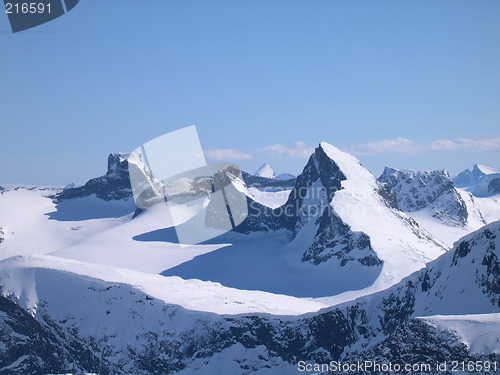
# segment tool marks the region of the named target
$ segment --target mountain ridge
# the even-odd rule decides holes
[[[406,329],[415,344],[430,337],[437,350],[427,352],[427,360],[459,360],[453,355],[466,354],[466,358],[496,358],[489,356],[477,356],[460,346],[461,338],[448,331],[415,323],[417,317],[445,314],[489,314],[497,312],[500,295],[497,284],[500,273],[498,250],[500,243],[500,221],[467,236],[450,252],[433,261],[427,268],[416,272],[389,289],[357,300],[298,317],[274,316],[263,314],[222,316],[214,314],[190,312],[179,307],[166,304],[132,287],[49,270],[37,273],[31,282],[36,282],[38,305],[31,315],[22,315],[33,324],[38,321],[47,330],[40,335],[49,338],[51,333],[63,338],[63,352],[72,350],[74,362],[64,369],[83,368],[87,371],[108,371],[118,374],[146,374],[159,369],[165,374],[204,373],[216,364],[239,363],[230,367],[233,374],[266,373],[268,368],[270,374],[290,371],[301,360],[322,363],[358,357],[364,353],[378,353],[378,360],[392,358],[395,354],[381,348],[400,348],[406,362],[411,363],[422,355],[421,351],[404,351],[407,335],[400,332]],[[3,364],[0,373],[21,374],[28,365],[37,367],[40,373],[50,365],[35,352],[21,360]],[[18,312],[5,298],[12,302],[23,300],[22,294],[11,293],[2,286],[0,329],[5,331]],[[94,302],[83,305],[68,303],[76,297]],[[447,352],[438,348],[450,339],[456,340]],[[203,367],[197,360],[201,352],[205,361]],[[83,361],[84,350],[89,350],[88,362]],[[65,285],[63,290],[55,290],[52,285]],[[442,293],[446,293],[448,305],[443,304]],[[450,276],[462,281],[457,286]],[[62,355],[61,361],[69,359],[69,355]],[[62,302],[67,307],[63,311],[59,307]],[[71,334],[73,344],[66,343]],[[0,351],[11,350],[11,344]],[[460,293],[463,285],[467,293]],[[231,351],[238,346],[241,351]],[[34,350],[30,345],[26,350]]]

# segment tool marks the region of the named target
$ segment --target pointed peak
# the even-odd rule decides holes
[[[386,176],[394,174],[398,172],[399,172],[399,170],[395,168],[386,166],[384,169],[383,173],[382,171],[382,176]]]
[[[255,176],[261,177],[274,179],[275,177],[275,173],[274,171],[269,164],[265,163],[255,172]]]
[[[319,144],[315,151],[315,152],[319,151],[323,151],[326,154],[331,158],[334,159],[334,157],[337,157],[343,154],[345,154],[351,156],[351,155],[345,153],[336,147],[326,142],[323,141],[319,143]]]
[[[479,164],[475,164],[473,167],[472,173],[476,174],[477,175],[486,175],[500,173],[500,171],[497,170],[491,167]]]
[[[128,161],[127,159],[130,154],[120,153],[113,153],[108,156],[108,169],[107,174],[112,174],[125,172],[128,173]]]
[[[473,174],[478,176],[486,174],[480,169],[480,168],[478,164],[474,164],[472,171]]]
[[[330,144],[326,142],[320,142],[319,146],[315,150],[315,154],[316,159],[321,159],[321,156],[324,155],[336,164],[338,167],[346,176],[361,173],[360,171],[365,169],[361,164],[357,158],[350,154],[345,152]]]

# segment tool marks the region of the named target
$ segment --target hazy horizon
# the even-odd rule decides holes
[[[28,31],[11,34],[6,14],[0,18],[0,41],[2,45],[0,111],[2,157],[0,183],[63,185],[71,182],[82,183],[105,172],[107,155],[116,152],[130,152],[145,142],[176,129],[195,124],[210,161],[228,160],[252,173],[267,161],[277,172],[299,174],[313,148],[322,140],[353,154],[376,176],[387,166],[416,170],[446,169],[453,175],[478,163],[500,168],[500,85],[499,2],[487,0],[398,3],[383,0],[375,2],[297,1],[236,2],[232,1],[174,1],[138,3],[127,0],[86,0],[62,17]]]

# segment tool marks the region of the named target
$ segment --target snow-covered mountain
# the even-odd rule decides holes
[[[296,176],[293,175],[288,173],[284,173],[277,175],[276,175],[274,170],[273,169],[269,164],[265,163],[254,173],[254,176],[259,177],[270,179],[283,180],[291,180],[295,179]]]
[[[108,201],[124,199],[132,197],[132,190],[129,175],[129,164],[127,159],[130,154],[110,154],[108,158],[108,165],[106,175],[89,180],[84,186],[76,187],[69,185],[62,191],[55,195],[54,199],[58,202],[68,199],[84,197],[94,194],[100,199]]]
[[[274,171],[266,162],[252,175],[242,170],[242,178],[245,184],[256,194],[253,195],[262,195],[258,192],[268,192],[270,193],[280,191],[284,191],[288,192],[294,186],[296,176],[289,174],[281,174],[276,176]]]
[[[275,178],[275,173],[274,171],[269,164],[265,163],[253,174],[258,177],[271,178]]]
[[[498,190],[494,187],[498,184],[494,182],[490,188],[490,182],[495,179],[500,178],[500,171],[490,167],[478,164],[475,164],[471,170],[467,169],[457,175],[453,180],[456,187],[461,188],[471,193],[476,196],[481,197],[497,194]]]
[[[411,212],[420,210],[431,205],[435,207],[435,216],[445,221],[450,221],[451,224],[462,225],[466,222],[468,214],[463,200],[455,189],[447,171],[445,170],[438,170],[429,172],[425,171],[402,170],[386,167],[379,179],[382,182],[387,183],[396,194],[399,208],[403,211],[407,212]],[[448,202],[436,202],[436,200],[445,200]],[[439,209],[444,205],[443,209]]]
[[[244,174],[234,183],[247,197],[250,215],[236,230],[198,245],[179,245],[170,213],[159,204],[165,191],[168,197],[197,194],[212,185],[210,178],[184,179],[175,184],[158,182],[139,154],[110,154],[107,173],[79,187],[46,188],[4,185],[0,192],[0,375],[73,373],[120,374],[286,374],[298,372],[299,362],[318,363],[363,359],[408,363],[462,360],[499,361],[498,335],[500,314],[499,255],[500,221],[467,236],[450,251],[423,228],[429,207],[442,208],[437,202],[463,201],[468,213],[466,226],[441,224],[447,231],[458,228],[463,234],[472,230],[471,219],[476,209],[488,223],[498,215],[496,197],[478,198],[460,189],[449,188],[449,179],[442,173],[395,174],[395,184],[379,181],[351,156],[322,141],[314,151],[300,176],[286,180]],[[404,199],[416,208],[401,212],[400,194],[416,181],[423,181]],[[188,217],[198,209],[187,200],[182,208]],[[420,201],[428,204],[416,209]]]
[[[175,267],[166,270],[162,274],[220,282],[224,285],[243,289],[260,290],[303,297],[324,297],[347,293],[342,298],[349,299],[389,287],[411,273],[419,269],[445,251],[445,247],[424,230],[412,219],[394,207],[395,199],[385,185],[380,184],[373,175],[362,166],[356,158],[322,142],[316,149],[299,176],[285,204],[277,208],[270,208],[248,196],[249,215],[236,230],[244,235],[232,233],[217,238],[218,243],[231,243],[232,245],[197,257]]]
[[[189,310],[157,298],[141,286],[108,281],[85,275],[89,270],[76,262],[64,270],[51,268],[49,258],[46,263],[23,257],[12,258],[1,263],[0,331],[1,337],[0,373],[9,375],[72,372],[93,372],[103,374],[203,374],[221,372],[235,374],[286,374],[296,371],[301,363],[321,364],[333,361],[347,362],[357,359],[377,360],[381,363],[405,364],[468,360],[493,362],[499,360],[498,331],[500,327],[500,266],[498,249],[500,245],[500,221],[466,237],[452,250],[387,290],[313,313],[297,316],[258,314],[223,315]],[[191,295],[196,297],[198,289],[193,289]],[[430,371],[441,375],[447,372]]]
[[[426,171],[402,170],[386,167],[378,181],[386,184],[395,193],[399,208],[417,221],[420,225],[449,246],[461,237],[487,224],[500,219],[500,209],[499,200],[494,197],[476,197],[464,190],[455,187],[451,178],[446,170]]]

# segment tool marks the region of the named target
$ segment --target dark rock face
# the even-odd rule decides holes
[[[500,309],[500,260],[498,254],[498,250],[495,246],[495,240],[500,234],[496,232],[486,229],[482,234],[483,238],[488,240],[487,250],[482,260],[481,264],[487,268],[482,275],[478,275],[477,279],[482,287],[484,294],[489,296],[492,303],[497,305]],[[475,246],[474,242],[468,246]]]
[[[349,226],[343,223],[330,206],[327,206],[319,220],[319,226],[314,241],[310,247],[304,252],[302,260],[305,262],[310,262],[314,264],[319,264],[335,257],[339,262],[341,267],[352,261],[356,261],[365,266],[372,267],[383,265],[371,246],[369,237],[365,234],[361,232],[353,232]],[[356,256],[352,254],[362,254]]]
[[[110,154],[108,158],[108,168],[107,173],[103,176],[91,179],[84,186],[66,189],[57,194],[53,197],[55,202],[59,203],[63,200],[88,196],[94,194],[99,198],[107,201],[114,200],[120,200],[129,198],[133,196],[129,175],[129,162],[119,154]]]
[[[5,236],[5,234],[2,227],[0,227],[0,243],[2,243],[5,239],[4,234]]]
[[[310,245],[303,254],[302,261],[318,265],[327,261],[337,261],[341,267],[353,261],[358,262],[365,266],[381,268],[382,263],[371,246],[369,237],[361,232],[353,232],[349,226],[345,224],[330,205],[336,191],[342,189],[341,182],[347,179],[337,164],[328,156],[320,145],[311,156],[302,172],[297,178],[295,184],[285,204],[278,208],[272,209],[248,199],[249,213],[247,218],[236,230],[245,233],[284,229],[289,230],[295,237],[305,224],[314,219],[318,227]],[[378,192],[382,197],[388,206],[397,206],[394,193],[385,185],[381,184]]]
[[[489,355],[474,355],[469,352],[467,346],[463,343],[452,333],[441,331],[421,319],[412,319],[405,322],[400,326],[387,338],[367,351],[360,353],[356,352],[346,356],[340,361],[348,363],[371,361],[381,364],[403,365],[407,364],[421,366],[414,368],[422,371],[403,370],[396,372],[400,374],[414,374],[418,373],[441,374],[452,374],[451,365],[453,361],[466,362],[464,363],[479,361],[483,363],[488,362],[492,363],[500,361],[500,355],[493,353]],[[364,371],[347,371],[342,374],[360,374],[365,375],[394,374],[395,372],[373,369],[364,369]],[[446,370],[439,371],[436,367],[437,363],[443,364],[446,360],[448,364]],[[471,373],[484,373],[482,372],[467,372]]]
[[[396,193],[394,192],[388,183],[380,182],[379,180],[380,184],[378,191],[379,195],[383,198],[386,203],[387,206],[394,209],[399,210],[400,210],[399,205],[399,204]]]
[[[254,231],[264,231],[271,230],[286,229],[296,234],[301,225],[300,221],[304,216],[309,217],[310,209],[320,210],[321,213],[333,197],[334,193],[341,188],[341,181],[347,179],[336,163],[327,155],[320,145],[311,156],[308,161],[301,174],[296,178],[294,187],[290,193],[286,203],[281,207],[274,209],[270,209],[260,204],[249,199],[249,217],[236,230],[244,233],[248,233]],[[315,199],[315,204],[306,207],[302,204],[307,197]]]
[[[500,178],[495,178],[491,179],[488,185],[488,192],[491,194],[496,194],[500,193]]]
[[[175,306],[165,306],[159,319],[162,323],[158,331],[152,332],[137,331],[136,338],[141,345],[130,344],[124,352],[114,352],[118,348],[109,347],[104,337],[83,337],[79,335],[77,326],[64,327],[53,321],[40,309],[42,324],[11,302],[8,307],[0,306],[0,311],[8,312],[8,319],[0,320],[0,330],[13,339],[5,340],[5,361],[0,363],[0,374],[41,374],[70,372],[74,373],[93,372],[103,374],[173,374],[190,366],[196,359],[203,358],[207,360],[238,344],[246,350],[262,348],[267,358],[259,356],[253,360],[256,372],[269,366],[274,358],[296,364],[301,359],[320,362],[338,359],[345,348],[358,340],[358,336],[368,337],[373,334],[369,329],[363,329],[368,323],[365,312],[356,305],[343,310],[337,309],[311,317],[290,320],[256,315],[229,317],[200,318],[193,327],[178,331],[172,324],[186,313]],[[24,356],[23,367],[10,367],[8,371],[1,370]],[[24,343],[16,342],[16,333],[28,337]],[[246,363],[241,362],[241,373],[250,373]],[[28,336],[36,338],[31,343]]]
[[[109,364],[103,363],[102,367],[99,359],[88,349],[75,339],[71,342],[63,341],[54,327],[47,327],[41,324],[17,304],[4,297],[0,296],[0,375],[44,375],[50,373],[82,373],[85,369],[97,372],[100,368],[102,374],[111,374]]]
[[[378,180],[383,183],[394,192],[397,202],[398,207],[405,212],[413,212],[426,208],[432,211],[432,215],[439,220],[448,224],[462,226],[466,224],[468,216],[467,206],[455,188],[447,172],[443,170],[438,170],[429,172],[425,172],[408,170],[397,170],[392,168],[386,167],[383,173]],[[393,198],[389,198],[389,202],[394,206]],[[381,194],[386,195],[390,194],[385,191]]]
[[[263,232],[274,231],[286,228],[287,219],[284,216],[281,208],[273,209],[259,203],[248,197],[247,196],[248,215],[241,224],[236,227],[234,231],[247,234],[254,232]]]
[[[333,199],[334,192],[341,189],[341,182],[347,178],[342,172],[339,167],[325,152],[321,146],[320,146],[315,149],[314,153],[310,158],[302,172],[297,178],[296,184],[291,192],[287,202],[286,201],[285,206],[297,207],[301,207],[303,201],[306,196],[308,189],[319,179],[323,188],[324,188],[328,203]]]
[[[444,193],[454,188],[454,186],[446,171],[440,170],[426,172],[407,170],[402,171],[386,167],[383,173],[379,178],[379,181],[386,183],[395,193],[398,200],[399,206],[403,211],[410,212],[417,211],[428,206]]]
[[[278,190],[283,189],[292,188],[295,184],[296,178],[283,179],[269,178],[258,176],[252,175],[246,172],[242,171],[242,176],[243,180],[248,187],[265,188],[269,188]]]

